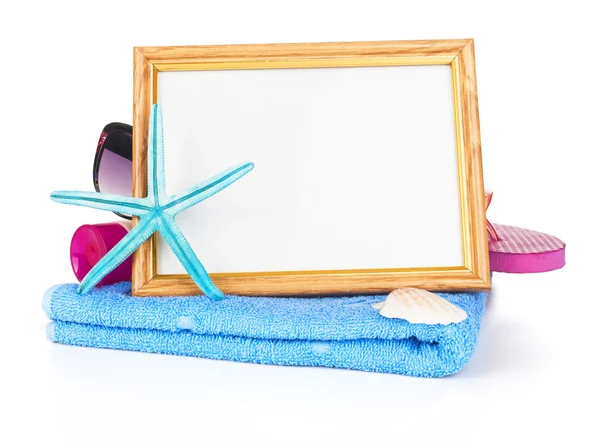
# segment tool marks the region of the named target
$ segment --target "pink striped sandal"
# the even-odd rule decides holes
[[[494,272],[515,273],[534,273],[545,272],[560,269],[565,265],[565,243],[559,239],[551,235],[522,228],[492,223],[487,220],[487,227],[489,240],[490,270]],[[486,211],[490,204],[493,193],[486,193]]]

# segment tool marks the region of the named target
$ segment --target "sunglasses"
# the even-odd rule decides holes
[[[122,123],[110,123],[103,130],[100,137],[96,151],[93,168],[93,175],[94,185],[96,192],[121,195],[126,196],[132,196],[132,126]],[[118,213],[114,213],[123,218],[131,219],[131,216]]]

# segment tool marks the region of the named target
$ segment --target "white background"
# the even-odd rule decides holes
[[[447,65],[342,68],[161,72],[158,76],[158,99],[163,109],[166,183],[168,194],[179,193],[228,168],[251,159],[257,168],[224,191],[178,215],[176,221],[209,273],[462,266],[463,260],[451,67]],[[158,273],[181,274],[186,272],[164,240],[158,241]]]
[[[0,76],[2,255],[0,439],[37,439],[278,439],[524,439],[528,438],[597,439],[599,283],[597,278],[599,159],[598,18],[592,1],[538,2],[528,1],[330,2],[298,2],[150,2],[4,2],[0,8]],[[553,233],[567,242],[567,267],[554,273],[520,276],[495,274],[478,347],[470,363],[456,376],[432,380],[330,369],[273,367],[178,357],[70,347],[49,343],[44,336],[45,319],[40,307],[42,293],[51,284],[74,281],[68,258],[69,239],[80,224],[116,220],[111,214],[50,203],[49,192],[60,189],[92,189],[91,166],[99,131],[110,121],[131,122],[133,45],[158,45],[450,38],[475,37],[486,188],[496,191],[489,216],[492,220]]]

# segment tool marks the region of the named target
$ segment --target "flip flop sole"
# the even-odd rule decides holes
[[[499,237],[497,241],[489,240],[490,268],[491,272],[518,273],[535,273],[551,271],[562,268],[565,264],[565,243],[559,239],[551,235],[522,228],[498,224],[493,224]]]

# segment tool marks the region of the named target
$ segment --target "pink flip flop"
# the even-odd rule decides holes
[[[551,235],[522,228],[492,223],[487,220],[487,225],[489,240],[490,270],[494,272],[515,273],[535,273],[551,271],[562,268],[565,264],[565,243],[559,239]],[[493,193],[486,193],[486,210],[491,202]]]

